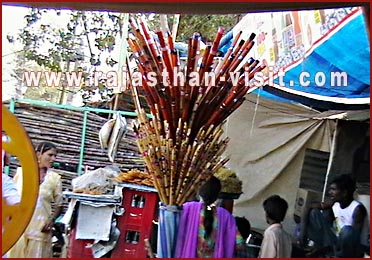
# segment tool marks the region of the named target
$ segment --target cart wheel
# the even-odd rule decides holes
[[[24,128],[13,114],[3,105],[2,108],[2,129],[10,138],[10,142],[2,142],[2,148],[8,153],[17,156],[23,169],[23,178],[21,202],[16,205],[8,205],[3,196],[2,201],[2,255],[8,251],[16,242],[22,234],[30,221],[36,204],[39,188],[39,179],[37,159],[33,146]]]

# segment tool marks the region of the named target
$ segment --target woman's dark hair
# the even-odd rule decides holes
[[[221,183],[220,181],[217,177],[213,176],[201,186],[199,190],[199,194],[203,200],[204,204],[204,216],[205,238],[208,238],[212,232],[213,229],[214,213],[213,209],[209,208],[209,204],[210,205],[217,200],[221,189]]]
[[[239,232],[242,236],[245,241],[248,237],[250,233],[251,226],[249,221],[244,217],[235,216],[235,221]]]
[[[268,217],[278,223],[282,222],[284,220],[288,207],[288,203],[282,198],[278,195],[273,195],[269,197],[263,202],[263,207]]]
[[[38,144],[35,150],[37,151],[35,152],[40,152],[42,154],[52,149],[57,149],[56,145],[50,142],[42,142]]]
[[[342,191],[347,191],[348,195],[352,197],[354,192],[356,188],[356,184],[354,180],[351,176],[347,174],[343,174],[334,178],[331,183],[332,184],[336,184],[337,188]]]

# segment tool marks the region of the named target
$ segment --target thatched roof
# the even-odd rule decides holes
[[[107,109],[111,110],[130,111],[134,112],[135,111],[135,107],[132,99],[132,95],[129,89],[117,95],[119,96],[118,97],[118,101],[116,107],[115,104],[115,100],[116,96],[113,96],[110,100],[101,102],[88,103],[87,106],[97,108]],[[140,95],[140,101],[143,108],[149,113],[149,109],[144,97],[144,95]]]
[[[35,146],[42,141],[50,141],[57,145],[59,152],[57,157],[57,161],[65,164],[74,165],[79,165],[80,149],[82,145],[83,121],[84,111],[73,110],[16,102],[15,113],[14,113],[27,132],[32,142]],[[102,150],[100,146],[98,133],[100,129],[107,120],[106,118],[100,116],[93,112],[88,112],[88,118],[86,127],[83,157],[83,165],[92,168],[98,168],[113,164],[109,160],[106,151]],[[143,169],[144,165],[135,142],[135,135],[131,127],[133,122],[134,118],[126,117],[128,124],[129,131],[119,145],[115,163],[124,171],[134,168]]]

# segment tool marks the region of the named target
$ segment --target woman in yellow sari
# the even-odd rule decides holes
[[[15,258],[52,258],[53,254],[52,249],[52,230],[54,222],[62,212],[62,184],[60,175],[54,172],[51,168],[52,164],[55,160],[57,154],[57,150],[54,144],[47,142],[43,142],[38,145],[36,150],[39,166],[39,171],[40,183],[38,200],[31,220],[23,234],[17,242],[9,252],[8,257]],[[18,190],[22,194],[22,169],[18,168],[14,179],[17,184]],[[54,210],[52,213],[52,202],[54,202]]]

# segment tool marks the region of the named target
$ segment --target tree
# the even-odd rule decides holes
[[[183,42],[187,43],[189,38],[196,32],[200,33],[202,37],[205,42],[212,42],[214,39],[218,29],[218,27],[224,27],[226,32],[230,30],[238,23],[242,15],[238,14],[218,15],[198,15],[182,14],[180,18],[176,40],[176,41]],[[148,25],[151,30],[155,30],[158,25],[160,24],[159,20],[160,14],[147,14]],[[167,16],[169,27],[170,27],[174,24],[174,15],[169,15]],[[138,18],[144,14],[135,14],[134,17]]]
[[[90,65],[97,66],[101,64],[100,58],[103,52],[112,52],[117,34],[121,32],[122,18],[118,15],[107,12],[97,12],[49,10],[44,9],[30,8],[30,14],[25,16],[27,23],[18,35],[17,39],[23,44],[26,58],[35,61],[39,64],[51,69],[53,71],[60,71],[64,69],[62,64],[68,61],[81,61],[83,64],[89,62]],[[108,59],[108,63],[112,63]]]
[[[8,41],[13,42],[17,39],[23,46],[23,55],[26,60],[34,61],[41,67],[54,72],[68,71],[72,69],[75,70],[80,67],[83,71],[86,79],[102,64],[102,60],[109,66],[113,66],[118,62],[110,56],[114,49],[116,37],[121,35],[122,31],[122,15],[106,12],[94,12],[50,10],[43,9],[31,8],[29,14],[24,17],[26,21],[26,25],[15,38],[13,35],[8,35]],[[62,81],[61,86],[61,93],[60,104],[63,99],[66,83]]]
[[[237,22],[241,19],[239,14],[232,14],[230,15],[181,15],[178,32],[177,39],[179,41],[187,42],[188,38],[195,32],[199,32],[202,36],[205,43],[213,41],[217,32],[218,27],[224,27],[226,32],[232,29]]]
[[[84,79],[89,79],[96,70],[103,66],[114,68],[118,63],[119,58],[115,51],[119,48],[123,33],[124,14],[108,12],[57,10],[30,8],[29,14],[24,17],[26,21],[26,26],[22,28],[18,35],[8,35],[9,42],[20,41],[23,46],[23,55],[26,60],[33,61],[42,68],[55,72],[81,69],[84,74]],[[238,15],[182,15],[180,22],[176,40],[186,42],[191,35],[195,32],[201,33],[204,39],[209,42],[214,40],[218,26],[223,26],[227,30],[231,29],[237,20]],[[159,14],[130,14],[135,18],[141,15],[146,15],[150,29],[155,31],[155,26],[159,25]],[[105,83],[103,80],[98,88],[100,93],[105,94],[109,99],[111,94],[105,88]],[[84,80],[84,84],[80,86],[88,91],[84,93],[94,93],[93,87]],[[66,82],[62,82],[59,89],[61,92],[60,103],[62,102],[64,93],[66,90]],[[171,26],[173,22],[173,16],[168,16],[168,22]],[[22,66],[18,69],[31,69]],[[84,96],[89,99],[89,94]]]

